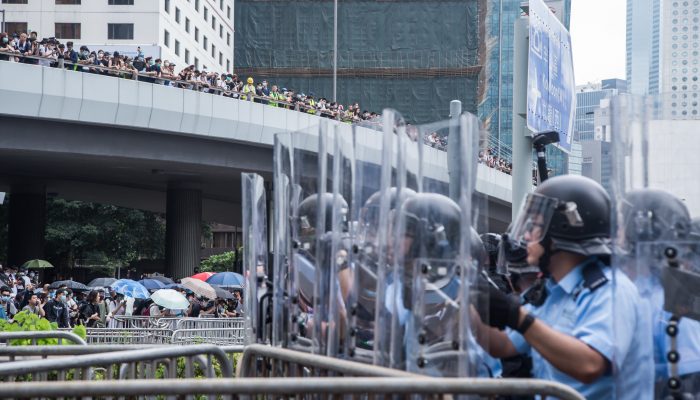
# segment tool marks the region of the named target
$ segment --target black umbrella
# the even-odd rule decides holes
[[[147,278],[148,279],[152,279],[157,280],[161,282],[166,285],[172,284],[175,283],[174,280],[168,277],[163,276],[159,275],[155,275]]]
[[[217,298],[226,300],[231,299],[235,298],[234,297],[232,293],[224,289],[218,285],[211,285],[214,289],[216,293]]]
[[[55,289],[56,289],[62,286],[66,286],[69,289],[73,290],[86,291],[91,290],[89,287],[79,282],[78,282],[71,280],[61,280],[63,281],[59,281],[53,282],[50,286],[50,288]]]
[[[91,282],[89,282],[87,286],[92,287],[108,287],[117,280],[116,278],[104,277],[100,278],[93,279]]]

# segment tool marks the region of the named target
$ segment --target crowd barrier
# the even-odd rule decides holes
[[[139,398],[149,396],[231,396],[235,398],[251,398],[337,399],[343,397],[376,399],[393,397],[421,399],[451,399],[461,395],[474,395],[486,398],[494,398],[501,395],[524,396],[536,394],[547,398],[551,397],[563,400],[584,400],[582,396],[568,386],[548,381],[529,379],[424,378],[365,378],[360,380],[351,378],[270,378],[266,379],[244,378],[227,380],[219,379],[143,380],[119,382],[50,382],[39,385],[28,383],[7,383],[0,386],[0,397],[9,398],[46,399],[89,396],[91,399],[121,396],[132,398]]]
[[[223,349],[215,345],[205,344],[192,346],[167,346],[125,351],[104,352],[72,356],[57,357],[50,359],[37,359],[0,363],[0,380],[7,382],[19,381],[84,380],[113,380],[170,378],[170,379],[195,377],[198,367],[201,375],[208,378],[233,378],[233,363]]]
[[[0,341],[4,344],[12,340],[18,339],[23,340],[30,340],[30,345],[37,345],[37,341],[40,339],[57,339],[59,345],[65,343],[62,341],[67,340],[78,345],[86,345],[86,342],[80,336],[68,331],[54,330],[56,331],[32,331],[0,332]]]

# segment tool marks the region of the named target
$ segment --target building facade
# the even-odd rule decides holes
[[[36,31],[39,38],[55,37],[63,42],[72,41],[77,45],[86,45],[92,50],[99,49],[134,56],[139,45],[145,55],[169,60],[181,67],[193,64],[199,69],[206,67],[211,71],[231,71],[233,64],[234,0],[18,0],[2,0],[0,5],[6,12],[6,31],[10,33]]]
[[[513,86],[514,28],[515,21],[523,15],[521,8],[522,0],[487,0],[482,57],[483,68],[478,106],[478,115],[489,131],[492,138],[491,143],[496,144],[502,148],[493,149],[496,153],[505,155],[507,159],[511,153],[512,139]],[[569,160],[567,154],[555,147],[547,146],[547,153],[548,166],[556,175],[568,173]],[[571,0],[545,0],[545,2],[566,27],[569,28],[571,8]]]
[[[700,86],[700,0],[668,0],[663,2],[662,43],[663,50],[661,59],[662,77],[661,88],[667,102],[664,109],[669,113],[665,118],[676,119],[700,119],[700,110],[698,93]]]
[[[461,99],[465,111],[475,113],[480,66],[478,57],[480,42],[480,4],[487,0],[441,0],[385,1],[344,0],[338,2],[337,101],[344,105],[357,103],[362,110],[379,112],[388,107],[398,110],[410,123],[424,123],[448,117],[450,100]],[[299,93],[311,94],[333,101],[333,62],[334,2],[330,0],[280,0],[276,1],[236,0],[235,70],[239,75],[262,79]]]
[[[601,106],[601,100],[611,98],[617,94],[627,92],[627,86],[626,81],[618,79],[608,79],[598,83],[577,86],[576,91],[576,110],[574,126],[575,140],[582,142],[594,140],[604,140],[603,138],[596,136],[596,126],[594,122],[595,111]]]
[[[661,32],[661,18],[662,14],[661,5],[661,0],[627,0],[626,17],[626,78],[630,93],[642,95],[659,93],[661,83],[660,68]],[[665,2],[670,4],[673,0]]]

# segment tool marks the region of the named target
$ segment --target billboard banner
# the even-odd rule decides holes
[[[557,145],[569,154],[571,150],[575,112],[575,86],[571,40],[570,34],[543,0],[529,0],[529,38],[527,104],[527,127],[534,133],[553,131],[559,132],[560,143]]]

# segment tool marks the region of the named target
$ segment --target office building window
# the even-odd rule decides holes
[[[196,56],[194,59],[194,61],[195,69],[198,70],[199,68],[199,60]]]
[[[28,25],[27,22],[6,22],[5,25],[5,29],[7,33],[11,35],[14,33],[26,33],[28,29]]]
[[[2,0],[2,4],[28,4],[28,0]],[[9,31],[8,32],[9,34]]]
[[[190,22],[189,18],[186,17],[185,22],[185,29],[188,34],[190,31]]]
[[[56,0],[55,3],[57,5],[79,5],[81,4],[81,0]]]
[[[204,20],[207,21],[208,21],[208,8],[204,7]]]
[[[195,27],[195,41],[198,42],[199,42],[199,28]]]
[[[216,54],[216,47],[213,43],[211,47],[211,52],[212,58],[215,58]]]
[[[177,40],[175,40],[174,45],[174,50],[175,54],[179,56],[180,54],[180,42]]]
[[[226,62],[226,71],[229,72],[231,71],[230,64],[230,60],[227,59]]]
[[[190,60],[190,53],[188,49],[185,49],[185,63],[188,64],[189,64]]]
[[[208,38],[205,36],[203,36],[203,47],[206,51],[208,47]]]
[[[134,5],[134,0],[108,0],[108,5]]]
[[[134,23],[109,23],[108,26],[108,39],[119,40],[134,40]]]
[[[223,25],[220,24],[219,27],[219,34],[220,38],[224,39],[223,38]]]
[[[81,23],[55,23],[55,37],[59,39],[81,39]]]
[[[219,6],[222,11],[223,11],[223,0],[219,0]]]
[[[213,15],[211,21],[211,23],[212,28],[215,32],[216,28],[216,19]]]
[[[169,47],[170,43],[170,33],[166,30],[164,30],[164,43],[166,47]]]
[[[227,18],[230,19],[231,19],[231,7],[229,6],[227,6]]]
[[[181,12],[179,8],[176,7],[175,10],[175,21],[178,23],[180,23],[181,16]]]
[[[199,12],[199,8],[200,2],[199,0],[195,0],[195,8],[197,12]]]
[[[223,55],[220,51],[219,53],[219,63],[222,67],[223,65]]]
[[[225,35],[227,36],[226,41],[227,45],[230,45],[231,43],[231,35],[232,34],[228,33]]]
[[[168,13],[170,13],[170,0],[164,0],[164,10]]]

